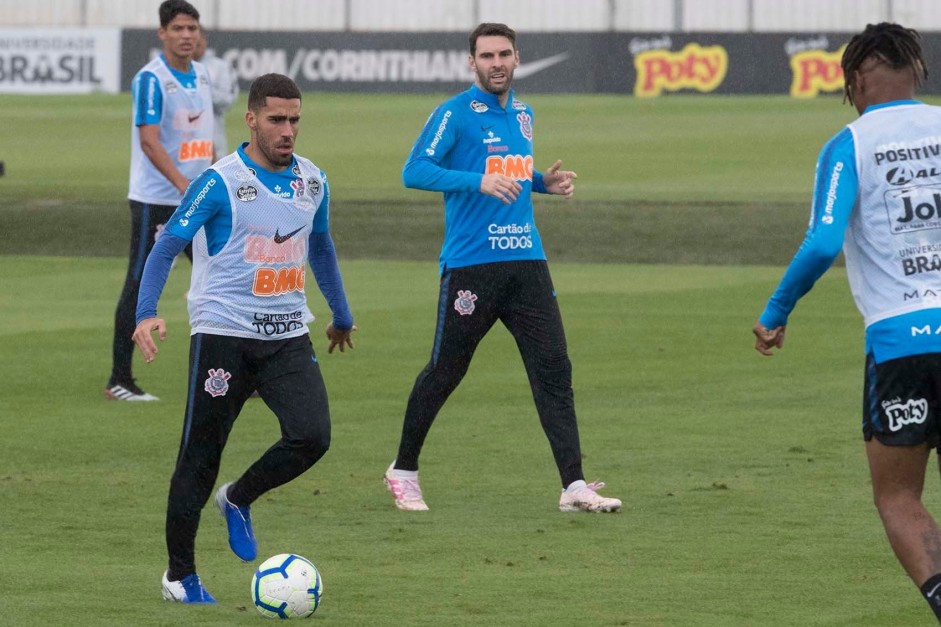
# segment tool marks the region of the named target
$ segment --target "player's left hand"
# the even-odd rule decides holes
[[[771,357],[773,348],[782,348],[785,336],[786,326],[780,326],[773,329],[769,329],[759,322],[756,322],[753,328],[753,332],[756,337],[755,349],[763,355]]]
[[[332,353],[337,346],[341,353],[345,351],[346,346],[353,350],[354,346],[351,335],[355,331],[359,328],[354,324],[351,329],[343,331],[336,328],[332,322],[326,327],[326,336],[330,342],[328,349],[328,353]]]
[[[560,170],[562,164],[562,160],[558,160],[543,174],[543,182],[547,190],[551,194],[563,195],[566,199],[573,196],[575,189],[574,180],[578,177],[574,171]]]

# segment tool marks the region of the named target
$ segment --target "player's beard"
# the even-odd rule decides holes
[[[276,149],[282,143],[279,139],[273,142],[265,144],[259,143],[259,148],[262,153],[269,162],[271,164],[276,167],[286,167],[291,164],[293,157],[293,143],[292,146],[292,151],[286,154],[279,153]]]
[[[477,74],[478,80],[483,89],[489,93],[499,96],[505,94],[509,91],[513,79],[514,69],[507,68],[503,72],[505,75],[505,79],[502,85],[496,88],[490,79],[490,75],[477,68]]]

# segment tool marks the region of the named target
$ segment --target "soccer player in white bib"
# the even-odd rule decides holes
[[[330,441],[330,421],[326,391],[307,325],[313,320],[304,292],[307,261],[331,310],[333,319],[327,326],[328,350],[352,348],[353,318],[348,305],[329,228],[329,189],[325,174],[309,160],[293,153],[300,120],[301,94],[293,80],[277,73],[258,77],[250,88],[246,121],[252,138],[194,180],[147,261],[141,283],[134,339],[149,364],[158,352],[151,333],[166,338],[166,322],[157,316],[157,304],[175,256],[193,242],[193,271],[188,297],[191,332],[187,406],[177,464],[171,480],[166,523],[169,564],[162,581],[164,598],[185,603],[216,603],[195,574],[195,540],[201,511],[212,493],[224,444],[246,400],[256,390],[279,420],[282,437],[235,481],[219,487],[214,501],[227,523],[230,548],[242,561],[253,561],[258,555],[249,506],[262,494],[299,476],[326,454]]]
[[[128,401],[157,401],[157,397],[142,390],[135,382],[132,372],[133,344],[131,337],[135,327],[135,311],[144,263],[165,224],[179,203],[189,183],[213,162],[213,118],[209,76],[206,68],[192,59],[200,31],[199,12],[185,0],[167,0],[159,6],[160,27],[157,33],[163,43],[163,52],[153,59],[136,74],[131,85],[133,108],[129,197],[131,220],[130,256],[125,281],[115,312],[112,371],[104,391],[107,399]]]
[[[818,159],[810,227],[804,240],[753,329],[757,351],[767,356],[783,345],[787,320],[798,300],[830,266],[843,248],[851,291],[866,326],[866,362],[862,423],[875,503],[895,555],[941,622],[941,531],[921,500],[929,454],[941,445],[941,287],[941,108],[915,100],[915,90],[928,77],[917,32],[889,22],[869,26],[849,41],[842,58],[846,97],[861,116],[833,137],[822,150]]]

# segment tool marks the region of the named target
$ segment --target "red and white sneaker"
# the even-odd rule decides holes
[[[562,491],[559,506],[561,512],[616,512],[620,511],[622,503],[619,499],[604,497],[596,492],[606,485],[602,482],[593,482],[587,484],[583,481],[575,481],[568,488]]]
[[[401,510],[410,511],[425,511],[429,509],[422,497],[422,492],[418,480],[417,472],[396,470],[393,462],[385,472],[384,479],[385,484],[394,497],[396,507]]]

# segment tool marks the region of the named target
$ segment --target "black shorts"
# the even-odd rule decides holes
[[[913,446],[927,443],[931,447],[937,448],[941,442],[939,435],[939,410],[941,406],[941,353],[931,353],[900,358],[877,364],[870,353],[867,357],[863,396],[863,432],[866,442],[874,437],[881,443],[888,446]]]

